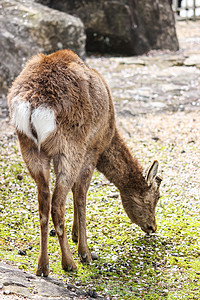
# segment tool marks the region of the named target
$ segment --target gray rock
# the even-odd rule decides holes
[[[14,285],[16,286],[29,288],[30,287],[30,283],[27,279],[26,281],[27,278],[23,276],[16,276],[16,274],[12,274],[14,273],[6,275],[2,278],[4,279],[1,279],[1,283],[5,286]]]
[[[72,1],[54,0],[34,0],[48,6],[63,11],[65,11],[81,18],[85,26],[87,35],[87,43],[86,48],[88,51],[105,53],[114,53],[126,55],[136,55],[144,53],[152,49],[163,49],[178,50],[178,42],[175,27],[174,16],[169,1],[163,0],[158,1],[152,0],[98,0],[89,0],[85,1],[81,0]]]
[[[8,294],[6,295],[12,294],[16,294],[23,297],[32,299],[32,296],[30,292],[27,288],[22,287],[20,286],[10,285],[3,288],[3,290],[4,294]]]
[[[10,265],[0,262],[0,288],[5,295],[15,294],[23,297],[27,299],[45,300],[50,299],[92,299],[89,297],[87,297],[87,293],[79,287],[74,285],[70,285],[64,282],[60,280],[49,277],[43,278],[45,277],[38,277],[18,269]],[[99,296],[98,297],[95,291],[95,297],[98,299],[104,299],[103,297]],[[1,299],[1,293],[0,296]]]
[[[28,58],[40,52],[48,54],[57,50],[67,48],[72,49],[81,56],[85,56],[85,39],[84,26],[80,19],[65,13],[54,10],[29,0],[24,1],[22,0],[14,1],[16,0],[2,0],[0,3],[0,62],[0,97],[8,92],[7,90],[14,78],[19,74]]]

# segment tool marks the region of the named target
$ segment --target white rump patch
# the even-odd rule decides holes
[[[13,98],[13,106],[12,119],[12,123],[18,131],[22,132],[28,136],[28,137],[33,139],[33,137],[30,128],[30,113],[31,115],[30,103],[19,100],[18,101],[18,97],[14,97],[16,98]]]
[[[35,109],[31,112],[30,102],[25,102],[19,99],[19,97],[14,97],[13,100],[12,125],[13,124],[17,130],[23,133],[30,138],[38,145],[38,149],[40,150],[40,146],[50,134],[54,131],[56,127],[55,114],[53,110],[48,108],[43,107],[39,107]],[[37,134],[37,138],[33,136],[33,134],[31,128],[31,123]]]
[[[39,149],[40,147],[40,146],[50,134],[54,131],[56,127],[55,114],[53,110],[48,108],[43,107],[39,107],[35,109],[34,109],[31,115],[31,122],[35,130],[36,130],[38,143]]]

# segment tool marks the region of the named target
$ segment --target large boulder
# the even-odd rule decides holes
[[[161,0],[157,1],[153,0],[89,0],[34,0],[48,6],[80,17],[85,26],[87,35],[86,50],[94,52],[130,55],[135,55],[142,54],[152,49],[163,49],[178,50],[178,42],[175,29],[174,15],[169,0]]]
[[[69,48],[73,50],[81,56],[85,56],[85,40],[86,38],[82,21],[78,18],[65,13],[54,10],[40,4],[27,0],[26,1],[20,0],[1,0],[0,5],[0,58],[0,97],[3,97],[7,93],[8,87],[16,76],[18,75],[28,58],[40,52],[47,54],[60,49]]]

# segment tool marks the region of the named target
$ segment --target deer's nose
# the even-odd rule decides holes
[[[156,232],[157,227],[156,224],[155,225],[151,226],[153,225],[149,226],[147,226],[147,229],[149,233],[153,233]]]

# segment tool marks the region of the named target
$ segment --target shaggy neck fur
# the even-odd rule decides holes
[[[97,169],[105,175],[107,179],[113,183],[120,191],[122,193],[126,192],[126,188],[130,189],[130,188],[136,192],[141,192],[146,186],[145,181],[143,175],[143,170],[137,159],[132,156],[128,148],[121,137],[119,133],[116,128],[112,141],[108,149],[104,151],[99,160],[97,165]]]

